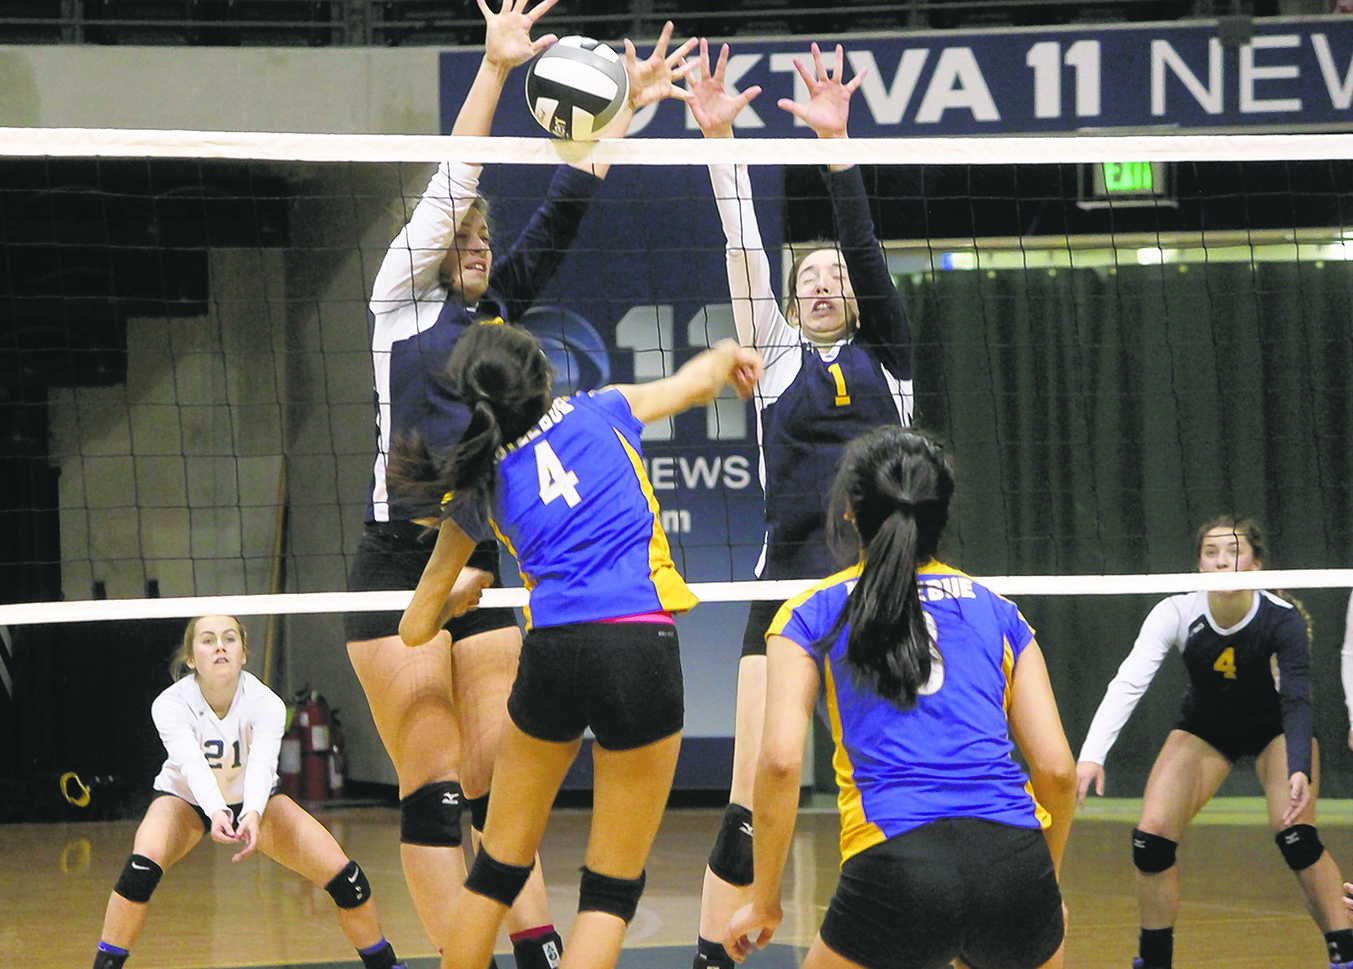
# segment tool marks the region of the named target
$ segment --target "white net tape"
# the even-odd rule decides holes
[[[0,625],[185,617],[210,614],[259,615],[325,613],[402,610],[410,600],[411,592],[384,592],[241,595],[30,603],[0,605]],[[1198,590],[1353,588],[1353,569],[1297,569],[1217,573],[1175,573],[1171,574],[977,577],[989,589],[1006,596],[1169,594]],[[755,581],[692,583],[691,588],[704,603],[788,599],[815,584],[812,580]],[[521,607],[528,599],[524,589],[485,590],[480,607]]]
[[[646,165],[765,164],[769,158],[782,161],[787,139],[704,139],[634,138],[570,143],[543,138],[364,135],[0,127],[0,156],[181,158],[324,162],[431,162],[450,161],[554,164],[589,159],[597,163]],[[1087,133],[1069,136],[876,139],[793,139],[795,164],[982,165],[1093,163],[1129,157],[1141,161],[1276,161],[1353,159],[1353,134],[1105,135]]]

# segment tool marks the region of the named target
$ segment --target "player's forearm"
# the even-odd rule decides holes
[[[486,56],[481,62],[475,78],[458,114],[451,133],[454,136],[489,136],[496,107],[511,67],[493,63]]]
[[[798,770],[791,764],[771,766],[763,759],[758,766],[753,795],[753,849],[754,867],[753,904],[763,911],[777,907],[780,903],[783,874],[792,840],[798,804],[800,766]]]

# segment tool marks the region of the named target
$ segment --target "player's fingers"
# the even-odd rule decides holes
[[[859,87],[863,80],[870,71],[867,67],[858,72],[844,87],[845,91],[849,94],[853,94]]]
[[[721,47],[714,73],[714,78],[721,83],[724,81],[725,74],[730,52],[729,45],[725,43]],[[705,43],[707,42],[702,41],[702,51],[706,50]]]
[[[824,80],[829,79],[830,75],[826,68],[822,58],[820,49],[816,42],[813,42],[810,47],[817,79]]]
[[[686,78],[696,67],[695,63],[682,57],[675,65],[672,65],[671,73],[673,80]]]
[[[492,19],[494,15],[488,5],[487,0],[476,0],[478,6],[486,20]]]
[[[664,58],[667,45],[669,43],[674,27],[673,22],[669,20],[665,24],[655,45],[652,56],[659,59]]]
[[[532,51],[533,55],[537,55],[556,44],[558,40],[557,34],[548,34],[532,42]]]
[[[741,92],[736,101],[739,108],[743,107],[760,94],[762,89],[759,85],[755,85]]]
[[[796,117],[806,122],[806,110],[790,99],[780,99],[777,103],[778,107],[792,114]]]
[[[695,38],[687,38],[687,40],[666,58],[668,65],[673,67],[679,63],[684,62],[685,55],[690,52],[697,42]]]
[[[801,62],[798,58],[794,58],[793,63],[799,75],[805,82],[809,91],[812,92],[817,85],[817,78],[813,76]]]
[[[844,56],[843,51],[843,46],[838,43],[835,48],[835,61],[831,71],[831,79],[838,82],[840,81],[843,71]]]
[[[535,22],[544,14],[556,4],[557,0],[541,0],[527,15],[528,19],[531,23]],[[526,0],[522,0],[523,8]]]

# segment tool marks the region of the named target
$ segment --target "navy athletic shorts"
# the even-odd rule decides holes
[[[960,957],[973,969],[1035,969],[1051,958],[1061,944],[1064,931],[1062,901],[1051,858],[1041,831],[971,818],[956,818],[934,821],[860,852],[846,861],[820,931],[823,942],[837,954],[871,969],[930,969]]]
[[[767,651],[765,634],[783,603],[778,600],[752,600],[749,605],[748,615],[742,643],[741,656],[760,655],[765,656]]]
[[[1201,739],[1213,747],[1233,764],[1245,757],[1257,757],[1275,738],[1283,733],[1281,720],[1265,718],[1258,721],[1238,723],[1230,718],[1223,722],[1220,718],[1201,716],[1198,711],[1185,709],[1175,727]]]
[[[598,623],[591,622],[534,628],[524,638],[517,676],[508,701],[508,712],[514,724],[526,734],[542,741],[562,743],[577,740],[589,727],[602,749],[620,751],[640,748],[681,731],[684,719],[684,689],[677,631],[673,624],[645,622]]]
[[[417,522],[367,522],[348,581],[349,590],[354,592],[395,590],[410,591],[414,589],[431,555],[436,539],[436,532]],[[398,611],[345,613],[344,620],[346,641],[354,642],[397,636],[402,613]],[[518,625],[514,611],[507,608],[470,610],[462,616],[453,618],[445,625],[454,640]],[[502,588],[498,545],[494,540],[477,545],[467,565],[494,575],[493,587]]]

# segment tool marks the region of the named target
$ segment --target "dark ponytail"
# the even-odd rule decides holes
[[[932,638],[921,603],[916,568],[934,557],[947,519],[954,486],[953,468],[940,445],[928,433],[890,425],[861,436],[848,446],[832,491],[828,529],[837,546],[853,532],[854,544],[863,562],[861,575],[831,629],[813,646],[827,650],[848,625],[846,659],[853,672],[883,697],[904,708],[910,707],[930,676]]]
[[[492,497],[499,449],[526,433],[544,414],[550,403],[551,370],[538,339],[527,331],[512,325],[483,324],[470,327],[458,340],[433,392],[460,399],[471,411],[470,420],[459,442],[444,452],[434,451],[419,434],[399,435],[392,444],[387,471],[388,488],[415,506],[420,517],[443,517],[449,513],[446,497],[453,492],[476,500]]]

